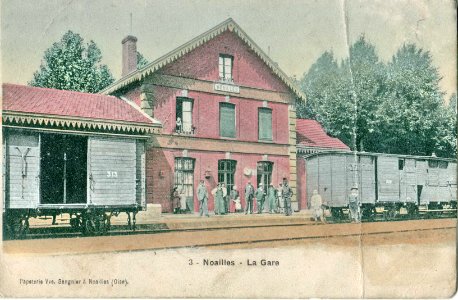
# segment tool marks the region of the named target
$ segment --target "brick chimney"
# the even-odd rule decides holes
[[[137,38],[133,36],[129,35],[123,39],[122,42],[122,77],[123,77],[136,70],[137,70],[137,48],[136,46]]]

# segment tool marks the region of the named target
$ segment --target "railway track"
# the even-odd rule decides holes
[[[359,224],[344,223],[340,224],[285,224],[274,226],[263,225],[255,226],[243,226],[223,228],[156,229],[140,228],[134,232],[114,231],[105,236],[91,236],[80,238],[76,234],[69,238],[62,236],[56,236],[50,239],[44,239],[35,234],[35,239],[3,241],[3,252],[10,253],[55,255],[124,252],[154,250],[206,247],[222,249],[234,247],[253,247],[254,245],[286,243],[298,243],[315,240],[328,241],[338,241],[344,239],[359,237],[363,239],[384,240],[389,236],[397,236],[401,243],[403,234],[416,236],[421,239],[425,234],[430,236],[442,235],[446,231],[448,236],[455,236],[456,224],[456,219],[449,219],[399,221],[382,223],[378,222],[371,222]]]
[[[64,238],[64,239],[85,237],[108,236],[136,235],[149,234],[154,234],[178,232],[213,231],[232,230],[252,228],[253,229],[284,227],[313,226],[323,225],[323,223],[311,221],[307,218],[301,222],[289,223],[260,224],[240,225],[236,225],[232,224],[228,225],[209,224],[208,226],[199,226],[184,228],[169,228],[167,222],[150,224],[138,224],[134,230],[125,225],[112,225],[110,230],[104,234],[96,234],[86,235],[75,229],[70,226],[48,227],[31,227],[26,235],[12,239],[7,237],[3,240],[22,240],[45,239],[51,239]],[[389,222],[397,222],[417,220],[456,219],[456,217],[450,216],[440,216],[433,218],[425,216],[420,218],[400,218]],[[350,224],[349,220],[338,220],[328,219],[326,223],[330,225],[335,224]],[[381,218],[369,221],[363,221],[364,224],[388,222]]]

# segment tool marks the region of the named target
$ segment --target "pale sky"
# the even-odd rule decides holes
[[[363,32],[368,41],[374,44],[380,58],[385,61],[389,60],[398,48],[405,42],[414,42],[420,47],[431,52],[434,63],[443,77],[440,87],[447,93],[446,100],[456,89],[456,13],[454,1],[436,0],[427,1],[413,0],[380,1],[336,0],[280,0],[276,1],[264,0],[217,0],[183,1],[172,0],[136,1],[108,0],[102,1],[84,0],[78,1],[46,0],[22,1],[2,0],[1,19],[2,82],[23,84],[32,79],[33,72],[38,69],[45,51],[69,29],[78,33],[87,41],[94,40],[102,51],[103,63],[107,64],[117,80],[121,75],[121,41],[130,31],[130,13],[133,14],[132,34],[138,38],[137,48],[149,61],[153,60],[231,17],[235,20],[254,41],[267,53],[270,46],[270,55],[288,75],[300,78],[324,51],[332,49],[338,58],[344,58],[348,52],[347,39],[352,44]]]

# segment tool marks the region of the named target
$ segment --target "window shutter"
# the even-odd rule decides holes
[[[271,109],[265,108],[260,108],[259,111],[258,115],[258,119],[259,139],[262,140],[272,140],[272,113]]]
[[[225,137],[229,137],[234,138],[236,137],[235,120],[235,105],[228,103],[220,103],[220,136]]]
[[[192,131],[192,100],[188,99],[183,99],[182,102],[182,117],[183,131],[188,133]]]
[[[176,101],[176,117],[175,121],[178,117],[182,120],[182,100],[181,98],[177,98]]]

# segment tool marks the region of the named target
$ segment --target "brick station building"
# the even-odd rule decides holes
[[[122,78],[101,92],[130,99],[141,107],[143,111],[163,124],[162,133],[154,135],[147,151],[147,203],[160,204],[163,212],[172,212],[170,194],[173,186],[185,189],[188,207],[193,211],[198,211],[196,189],[200,179],[204,179],[209,191],[215,188],[218,182],[225,182],[229,190],[234,184],[238,187],[244,208],[244,187],[250,181],[256,188],[261,181],[265,185],[271,182],[277,187],[285,176],[296,191],[296,124],[295,101],[305,101],[305,97],[289,78],[231,18],[138,70],[136,66],[136,38],[128,35],[122,42]],[[209,210],[214,210],[214,199],[210,193]],[[299,209],[295,194],[292,200],[293,209]]]

